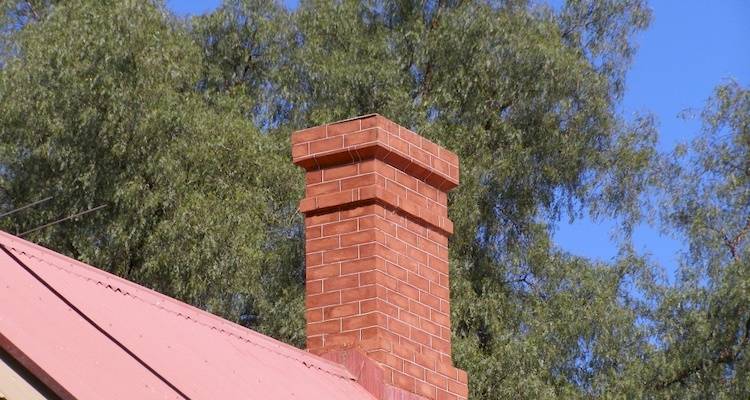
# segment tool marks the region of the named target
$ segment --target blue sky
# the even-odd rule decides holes
[[[626,93],[621,109],[627,118],[632,118],[637,112],[655,114],[659,123],[659,150],[668,151],[677,143],[687,141],[697,133],[700,127],[699,120],[685,120],[678,117],[681,111],[689,109],[700,109],[716,85],[728,79],[734,79],[745,85],[750,85],[750,29],[750,0],[699,1],[695,0],[679,1],[678,0],[650,1],[654,16],[651,27],[637,37],[639,49],[627,79]],[[586,218],[569,223],[565,216],[554,234],[558,246],[572,253],[607,261],[613,259],[617,253],[617,246],[610,236],[616,226],[613,221],[593,221]],[[684,248],[681,239],[663,236],[653,227],[642,225],[635,231],[634,240],[637,250],[650,254],[670,274],[674,271],[677,254]],[[220,4],[220,0],[168,0],[168,6],[175,12],[182,15],[208,13]],[[291,8],[296,7],[298,0],[285,0],[285,4]]]
[[[627,78],[625,96],[622,109],[626,118],[631,118],[637,112],[650,112],[656,115],[659,125],[659,150],[668,151],[676,144],[690,140],[700,129],[699,119],[685,120],[677,117],[681,111],[689,109],[700,110],[716,85],[729,79],[734,79],[746,86],[750,80],[750,25],[747,20],[750,15],[750,2],[745,0],[699,1],[650,1],[653,12],[653,20],[649,29],[638,36],[639,49]],[[582,219],[572,224],[562,223],[555,235],[555,240],[559,246],[573,253],[610,261],[617,253],[617,248],[610,237],[615,225],[612,221],[594,222],[588,219]],[[684,248],[682,239],[659,235],[658,229],[648,226],[641,226],[635,231],[634,240],[637,250],[650,254],[671,276],[676,264],[676,256]]]

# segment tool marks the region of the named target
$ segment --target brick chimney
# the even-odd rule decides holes
[[[468,395],[467,374],[453,366],[451,352],[448,241],[454,227],[447,215],[447,192],[459,184],[458,158],[455,154],[381,116],[373,114],[294,132],[292,136],[292,161],[306,170],[306,197],[300,202],[300,211],[305,214],[306,242],[306,291],[307,345],[309,351],[344,364],[377,399],[432,399],[447,400],[466,399]]]

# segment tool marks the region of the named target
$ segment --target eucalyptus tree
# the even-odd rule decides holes
[[[659,349],[652,359],[648,387],[661,398],[697,399],[702,398],[731,399],[748,398],[750,394],[750,361],[748,355],[750,340],[750,90],[736,82],[728,82],[717,87],[702,113],[703,132],[688,145],[681,145],[674,151],[672,160],[660,171],[662,194],[662,219],[667,230],[685,238],[688,250],[681,256],[678,279],[675,285],[662,291],[654,315],[654,337]]]
[[[162,5],[144,1],[95,1],[5,3],[4,43],[10,43],[0,73],[0,203],[5,211],[53,195],[50,201],[0,221],[4,230],[23,232],[53,220],[103,205],[99,211],[30,234],[28,238],[64,253],[235,320],[299,344],[302,334],[300,230],[290,198],[299,196],[299,177],[284,152],[245,116],[246,95],[197,89],[207,80],[203,49],[192,39],[185,23],[170,15]],[[289,314],[295,318],[278,319]]]
[[[624,261],[614,267],[562,254],[551,241],[551,230],[561,210],[578,203],[604,214],[625,216],[636,208],[644,170],[654,157],[654,132],[647,120],[629,126],[614,112],[622,93],[624,75],[634,50],[632,35],[647,25],[650,13],[643,2],[569,2],[559,10],[525,1],[481,2],[346,1],[342,2],[307,1],[295,13],[298,47],[292,63],[297,67],[281,78],[288,86],[289,103],[295,106],[289,121],[310,126],[358,114],[379,112],[458,152],[462,163],[461,186],[450,196],[450,214],[457,230],[451,242],[452,289],[455,359],[470,372],[472,398],[569,398],[597,396],[634,389],[620,363],[647,353],[643,330],[635,323],[639,311],[630,304],[638,301],[626,287],[628,282],[648,276],[642,264]]]
[[[572,0],[556,7],[523,0],[489,1],[303,1],[296,10],[286,10],[282,4],[258,0],[227,0],[214,12],[185,20],[174,16],[158,1],[12,1],[2,3],[0,91],[0,205],[7,210],[50,195],[55,198],[41,208],[0,221],[4,229],[20,232],[56,218],[105,204],[99,212],[31,234],[31,239],[299,346],[304,345],[301,219],[296,210],[303,181],[289,160],[289,133],[295,129],[376,111],[459,153],[462,161],[461,185],[449,198],[456,233],[450,241],[455,360],[471,374],[471,398],[672,398],[722,393],[728,396],[745,394],[746,285],[741,285],[747,253],[743,224],[747,215],[746,180],[728,165],[745,166],[747,122],[741,123],[747,94],[731,84],[722,89],[707,114],[708,132],[733,132],[731,145],[719,146],[716,134],[690,152],[701,164],[663,162],[655,150],[656,134],[650,117],[625,122],[617,112],[626,82],[624,78],[636,48],[633,36],[648,25],[651,15],[644,0]],[[631,226],[640,220],[645,191],[663,189],[666,227],[691,236],[691,254],[684,259],[685,283],[676,289],[657,284],[652,267],[626,245]],[[563,253],[553,242],[552,232],[562,212],[619,218],[623,223],[622,256],[610,262],[593,261]],[[698,175],[714,177],[690,185]]]

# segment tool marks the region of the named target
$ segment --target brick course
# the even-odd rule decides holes
[[[347,349],[359,350],[380,367],[384,385],[429,399],[465,399],[468,394],[466,373],[453,367],[451,353],[448,259],[448,238],[454,228],[447,214],[447,191],[459,184],[458,159],[455,154],[378,115],[370,115],[295,132],[292,136],[293,161],[306,169],[306,196],[300,203],[300,211],[305,214],[306,250],[306,294],[308,350],[324,356]],[[376,397],[380,398],[393,391],[377,389]]]

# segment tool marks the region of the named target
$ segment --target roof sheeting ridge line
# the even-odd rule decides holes
[[[241,341],[263,349],[278,355],[295,361],[301,363],[309,368],[314,368],[328,374],[344,379],[357,381],[351,376],[347,376],[328,369],[321,366],[316,363],[301,359],[278,351],[268,346],[263,345],[243,336],[228,331],[214,325],[199,321],[184,313],[172,310],[167,308],[162,305],[150,302],[125,289],[116,286],[110,283],[88,277],[29,253],[25,251],[12,246],[8,246],[14,251],[49,265],[73,276],[95,284],[111,291],[125,296],[130,297],[143,303],[195,323],[209,329],[215,330],[222,334],[229,336]],[[5,245],[0,242],[0,246],[5,250]],[[12,257],[17,260],[15,256]]]
[[[145,368],[179,395],[186,400],[192,399],[188,396],[129,349],[126,346],[111,335],[57,290],[16,256],[12,251],[8,250],[4,244],[0,243],[0,247],[9,257],[26,271],[46,288],[63,302],[88,323],[117,346]]]

